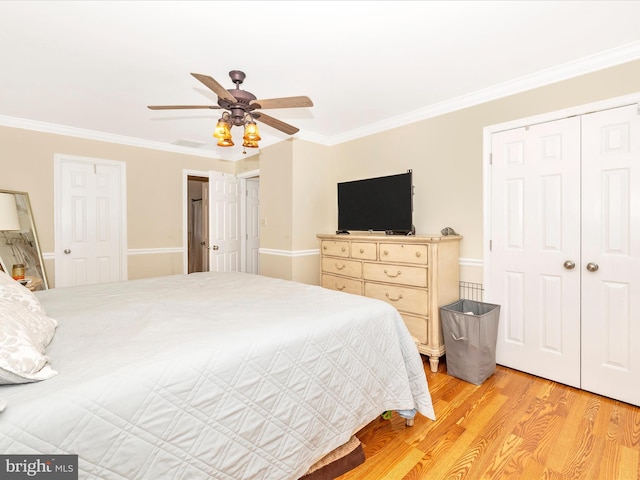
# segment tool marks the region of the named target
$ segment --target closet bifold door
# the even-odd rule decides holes
[[[582,288],[582,389],[640,406],[640,137],[640,118],[637,104],[582,116],[582,255],[581,266]]]
[[[492,134],[491,199],[491,236],[492,244],[490,265],[491,303],[501,304],[501,310],[496,355],[499,364],[576,387],[580,387],[580,267],[570,268],[571,264],[578,265],[580,259],[580,118],[573,117]]]

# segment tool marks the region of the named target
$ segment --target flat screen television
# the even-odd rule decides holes
[[[413,208],[412,201],[413,192],[412,177],[412,171],[408,169],[407,173],[338,183],[338,233],[348,233],[348,231],[383,231],[388,234],[409,234],[414,232],[412,221]]]

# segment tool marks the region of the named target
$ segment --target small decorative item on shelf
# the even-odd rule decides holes
[[[25,265],[23,264],[14,264],[12,268],[12,277],[16,280],[23,280],[25,277]]]

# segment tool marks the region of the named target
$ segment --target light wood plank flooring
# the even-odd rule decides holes
[[[499,366],[495,374],[479,387],[446,375],[446,363],[441,361],[438,372],[432,374],[426,361],[425,367],[437,417],[435,423],[418,414],[414,427],[406,427],[402,418],[394,414],[391,420],[377,419],[357,433],[367,457],[365,463],[338,479],[343,480],[439,480],[450,479],[605,480],[640,480],[640,408]]]

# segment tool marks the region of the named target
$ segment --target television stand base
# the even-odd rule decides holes
[[[349,235],[350,233],[349,231],[345,230],[337,230],[336,233],[338,235]]]

